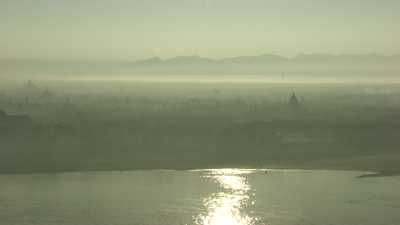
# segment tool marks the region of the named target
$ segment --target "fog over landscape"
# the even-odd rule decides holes
[[[400,1],[390,0],[279,0],[153,0],[149,1],[137,0],[58,0],[1,0],[0,8],[0,225],[138,224],[159,225],[163,224],[208,225],[377,225],[399,225],[400,151],[400,68]]]
[[[3,162],[1,168],[5,172],[143,169],[189,169],[217,167],[350,169],[373,171],[391,174],[398,172],[398,140],[399,80],[398,76],[400,57],[396,55],[387,56],[378,54],[300,54],[291,58],[269,54],[256,56],[242,56],[214,59],[197,56],[181,56],[164,59],[157,57],[140,60],[123,61],[3,60],[1,65],[3,69],[0,102],[3,113]],[[296,105],[290,103],[293,94],[296,99]]]

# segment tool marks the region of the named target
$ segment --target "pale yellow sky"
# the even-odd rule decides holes
[[[136,59],[154,56],[169,57],[180,55],[199,55],[215,58],[240,55],[253,55],[269,53],[291,56],[300,53],[372,53],[395,54],[400,52],[400,12],[400,1],[395,0],[256,0],[103,0],[1,0],[0,4],[0,58],[76,59],[109,59],[114,60]]]

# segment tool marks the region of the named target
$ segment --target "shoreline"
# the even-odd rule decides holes
[[[112,169],[103,169],[99,168],[95,169],[67,169],[55,170],[19,171],[0,171],[0,176],[15,175],[40,175],[57,174],[80,173],[105,172],[122,172],[145,171],[203,171],[217,169],[232,169],[255,170],[262,170],[267,171],[272,170],[292,170],[315,171],[332,171],[355,172],[363,173],[355,178],[365,179],[366,178],[387,177],[400,176],[400,171],[396,170],[392,171],[388,170],[386,171],[382,170],[382,171],[377,170],[365,169],[353,168],[355,169],[343,168],[323,168],[317,167],[313,168],[309,167],[292,167],[288,166],[284,167],[280,166],[280,167],[267,166],[263,167],[229,166],[223,166],[217,167],[218,166],[214,167],[180,168],[152,168]]]

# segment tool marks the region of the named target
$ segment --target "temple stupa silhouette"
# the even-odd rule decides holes
[[[294,107],[298,107],[300,104],[296,96],[295,92],[293,92],[289,100],[289,106]]]

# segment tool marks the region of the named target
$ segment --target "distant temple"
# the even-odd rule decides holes
[[[295,92],[293,92],[289,100],[289,106],[294,107],[298,107],[300,104],[296,96]]]
[[[31,121],[30,117],[27,115],[10,115],[8,114],[4,111],[0,109],[0,125],[12,125],[12,126],[19,125],[29,124]],[[1,129],[1,126],[0,127]]]
[[[42,92],[41,97],[44,98],[48,98],[52,96],[52,94],[48,88],[47,88]]]
[[[7,118],[8,114],[7,116],[6,112],[4,112],[4,111],[0,109],[0,120]]]
[[[25,85],[25,89],[30,90],[36,90],[39,88],[32,82],[34,81],[28,80]]]
[[[29,80],[23,85],[22,90],[21,90],[23,94],[31,96],[31,97],[40,95],[41,91],[41,89],[37,86],[36,85],[33,81]]]

